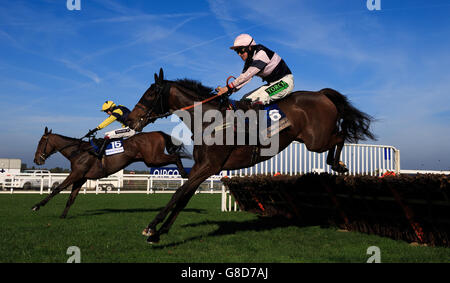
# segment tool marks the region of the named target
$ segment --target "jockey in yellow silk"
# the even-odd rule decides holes
[[[126,121],[130,111],[128,108],[122,105],[117,105],[112,101],[106,101],[102,106],[101,111],[106,113],[109,117],[107,118],[95,128],[89,131],[84,137],[90,136],[96,132],[106,127],[115,121],[122,123],[122,128],[117,129],[112,131],[106,132],[104,137],[105,139],[98,152],[93,152],[98,157],[102,157],[104,151],[109,139],[113,139],[130,137],[134,135],[136,132],[128,127]]]

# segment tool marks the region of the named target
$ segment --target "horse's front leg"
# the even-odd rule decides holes
[[[187,185],[189,181],[183,185],[179,188],[176,191],[172,196],[170,200],[167,204],[157,215],[149,224],[143,231],[142,234],[145,236],[151,236],[156,234],[156,226],[164,220],[174,205],[182,195],[186,189],[186,185]]]
[[[39,210],[41,206],[45,206],[48,201],[49,201],[55,196],[78,180],[79,180],[80,177],[78,173],[74,172],[71,172],[68,177],[58,186],[45,198],[40,202],[36,204],[32,207],[32,210],[35,211]]]
[[[60,218],[64,218],[66,217],[71,205],[73,204],[81,188],[86,181],[87,180],[86,178],[82,178],[82,179],[77,181],[73,184],[71,193],[68,200],[66,204],[66,206]]]
[[[209,176],[219,173],[221,168],[219,165],[214,166],[210,164],[205,164],[199,167],[196,163],[192,169],[188,181],[176,191],[167,205],[155,218],[144,231],[143,235],[149,236],[146,242],[153,243],[159,243],[160,235],[168,232],[171,226],[182,209],[186,206],[200,184],[206,180]],[[161,227],[161,229],[157,231],[156,226],[164,220],[169,212],[171,212],[168,218]]]

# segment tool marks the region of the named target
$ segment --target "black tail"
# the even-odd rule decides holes
[[[163,132],[159,131],[160,134],[164,137],[166,145],[166,149],[169,154],[175,154],[182,158],[192,159],[192,155],[188,153],[182,142]],[[180,144],[178,145],[175,144]]]
[[[365,140],[369,139],[376,140],[376,138],[370,130],[370,124],[374,121],[373,117],[365,113],[358,110],[348,101],[347,97],[338,92],[330,88],[326,88],[319,91],[325,95],[336,105],[341,121],[340,128],[341,126],[341,131],[345,140],[352,143],[356,143],[360,140]]]

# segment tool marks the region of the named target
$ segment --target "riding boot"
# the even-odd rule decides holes
[[[106,147],[109,141],[109,138],[105,138],[103,141],[102,145],[101,145],[99,150],[97,154],[95,155],[100,159],[101,159],[104,153]]]

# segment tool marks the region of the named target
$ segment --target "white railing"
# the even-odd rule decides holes
[[[186,180],[179,175],[161,175],[139,174],[121,174],[119,175],[113,175],[97,180],[88,180],[82,187],[80,193],[93,193],[97,194],[102,193],[145,193],[149,194],[156,193],[172,193],[178,188],[183,185]],[[0,176],[1,193],[38,193],[40,194],[49,193],[56,185],[61,183],[70,174],[66,173],[53,173],[37,176],[32,176],[25,174],[10,174],[7,176]],[[209,178],[201,184],[198,192],[221,193],[221,181],[222,175],[216,175]],[[70,186],[62,192],[69,192],[71,188]],[[32,187],[28,187],[29,182],[33,184]],[[52,184],[50,187],[48,184]]]
[[[307,150],[305,144],[294,142],[273,158],[255,165],[249,168],[234,170],[228,173],[231,176],[244,176],[258,174],[273,174],[277,173],[290,175],[303,174],[310,172],[319,172],[317,173],[327,172],[331,174],[336,174],[331,170],[331,166],[326,164],[327,152],[321,153],[311,152]],[[400,151],[392,146],[358,144],[345,144],[341,154],[341,160],[346,164],[350,174],[381,175],[387,171],[400,172]]]
[[[209,183],[213,189],[213,183],[219,181],[222,175],[233,176],[243,176],[259,174],[274,174],[278,173],[291,175],[302,174],[310,172],[326,172],[334,174],[330,166],[326,164],[327,151],[321,154],[308,151],[303,143],[294,142],[273,158],[248,168],[236,170],[224,171],[219,175],[210,177],[205,183]],[[400,172],[400,152],[395,147],[379,145],[353,144],[346,144],[341,154],[341,159],[347,166],[349,170],[348,174],[382,175],[386,171]],[[89,181],[82,188],[84,192],[93,191],[97,193],[103,189],[110,190],[117,190],[118,194],[126,187],[125,191],[153,193],[158,188],[175,188],[186,181],[178,175],[151,175],[117,174],[99,180]],[[7,188],[12,190],[22,188],[28,183],[34,184],[34,190],[37,185],[40,193],[46,190],[50,191],[51,187],[61,183],[69,174],[61,174],[51,173],[39,176],[33,176],[29,174],[9,174],[9,176],[0,176],[0,181],[3,189]],[[164,181],[166,184],[161,185]]]

